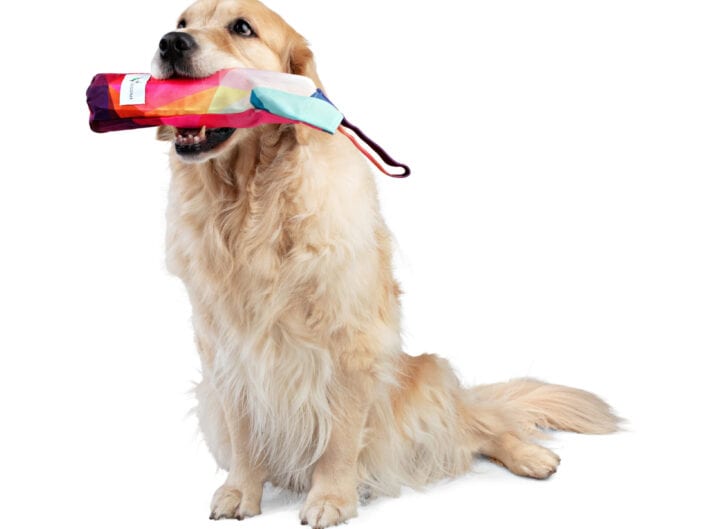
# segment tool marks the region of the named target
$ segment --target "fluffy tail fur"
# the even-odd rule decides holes
[[[602,434],[611,433],[617,430],[619,420],[603,400],[591,393],[580,389],[545,383],[532,379],[518,379],[507,382],[473,387],[467,391],[467,400],[470,411],[474,405],[497,407],[497,412],[507,414],[530,437],[536,436],[536,428],[560,430],[588,434]]]

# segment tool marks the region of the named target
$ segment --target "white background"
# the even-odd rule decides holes
[[[702,522],[702,391],[700,360],[705,350],[705,78],[703,66],[705,38],[702,2],[640,0],[431,2],[343,2],[271,0],[270,5],[311,41],[329,97],[356,123],[414,171],[406,182],[378,177],[384,213],[398,243],[397,273],[404,287],[405,343],[409,353],[436,352],[448,357],[468,384],[527,375],[590,389],[605,397],[627,421],[625,433],[600,438],[561,434],[548,443],[564,458],[558,473],[546,482],[521,479],[484,462],[466,477],[367,506],[349,527],[630,527],[645,524],[692,527]],[[0,178],[0,427],[0,526],[5,527],[215,527],[207,518],[211,493],[223,481],[197,432],[189,389],[199,375],[184,289],[163,265],[164,214],[168,181],[166,144],[155,142],[153,129],[97,135],[88,130],[85,91],[94,73],[146,71],[160,36],[172,28],[185,2],[174,0],[122,0],[118,2],[26,2],[4,14],[2,32],[2,174]],[[296,527],[299,499],[269,490],[261,517],[245,522],[247,527]]]

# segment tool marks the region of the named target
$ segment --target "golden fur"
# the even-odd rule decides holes
[[[346,138],[297,125],[272,125],[240,130],[213,151],[186,161],[171,148],[172,181],[168,211],[167,257],[169,270],[182,279],[190,295],[197,346],[202,360],[203,379],[197,389],[199,421],[211,452],[229,476],[213,497],[211,518],[241,518],[258,514],[264,482],[309,493],[300,513],[302,521],[321,528],[340,523],[355,515],[361,489],[367,495],[396,495],[402,486],[421,487],[429,482],[467,472],[475,455],[484,454],[520,475],[546,479],[560,462],[554,453],[532,442],[540,427],[591,433],[613,432],[618,422],[607,405],[590,392],[528,380],[463,389],[446,361],[434,355],[409,356],[400,351],[399,288],[392,275],[390,235],[380,213],[374,180],[366,162]],[[304,39],[275,14],[255,0],[199,0],[179,18],[200,46],[192,59],[192,70],[203,77],[223,68],[242,66],[308,75],[320,86],[311,53]],[[245,18],[258,35],[253,39],[230,34],[226,28],[236,18]],[[174,131],[163,127],[158,137],[174,140]],[[153,73],[162,73],[157,54]]]

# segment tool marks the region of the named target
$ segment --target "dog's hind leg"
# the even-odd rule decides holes
[[[524,441],[512,433],[503,433],[487,443],[481,452],[495,462],[506,468],[517,475],[539,479],[547,478],[556,472],[560,459],[553,451],[534,443]]]
[[[533,442],[532,438],[543,436],[538,428],[544,428],[584,433],[599,434],[617,431],[619,420],[605,402],[591,393],[579,389],[545,383],[531,379],[520,379],[507,382],[475,387],[467,390],[465,396],[466,421],[474,431],[480,430],[482,440],[478,451],[518,475],[541,479],[545,479],[555,472],[560,460],[555,453]]]

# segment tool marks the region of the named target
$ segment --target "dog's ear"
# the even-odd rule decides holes
[[[288,73],[300,75],[310,78],[319,89],[324,90],[318,75],[313,54],[307,42],[302,36],[297,34],[295,38],[291,39],[291,43],[285,59]],[[313,129],[304,124],[297,124],[294,128],[296,138],[299,144],[306,144],[310,140]]]
[[[173,141],[175,136],[174,127],[161,125],[157,128],[156,139],[160,141]]]
[[[301,36],[297,34],[296,38],[292,39],[292,42],[288,52],[287,65],[288,63],[288,73],[302,75],[311,78],[317,87],[323,90],[323,87],[318,75],[313,54],[306,40]]]

